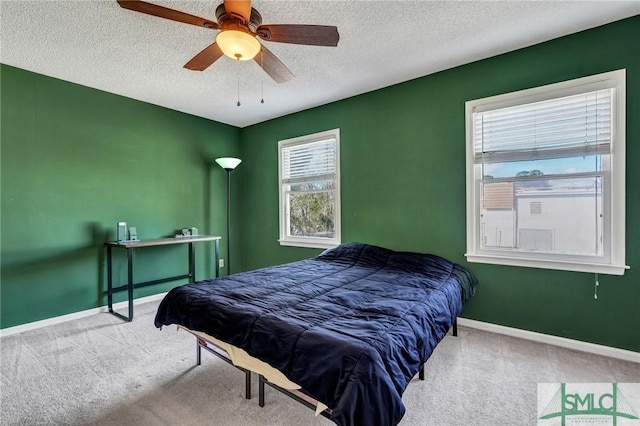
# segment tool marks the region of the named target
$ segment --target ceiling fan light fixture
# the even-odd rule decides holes
[[[216,37],[216,42],[224,54],[232,59],[244,61],[253,59],[259,52],[261,48],[261,45],[254,35],[238,30],[223,30]]]

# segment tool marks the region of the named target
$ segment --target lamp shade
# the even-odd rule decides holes
[[[240,164],[242,160],[237,158],[229,157],[221,157],[223,158],[219,158],[215,159],[216,163],[226,170],[232,170],[234,169]]]
[[[255,36],[245,32],[237,30],[226,30],[220,32],[216,37],[216,42],[224,54],[230,58],[243,61],[252,59],[257,55],[260,50],[261,46]]]

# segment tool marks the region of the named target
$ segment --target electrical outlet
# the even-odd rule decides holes
[[[219,268],[224,268],[225,264],[224,259],[219,259]]]

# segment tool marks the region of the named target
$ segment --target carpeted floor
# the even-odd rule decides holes
[[[253,400],[244,399],[244,376],[240,371],[204,351],[202,366],[195,366],[195,339],[189,334],[168,326],[159,332],[152,324],[158,302],[136,306],[134,322],[128,324],[107,313],[6,337],[0,339],[1,369],[1,425],[332,425],[327,419],[314,417],[311,411],[267,386],[265,408],[259,408],[257,398],[257,377],[253,376]],[[459,337],[447,336],[436,349],[425,369],[425,381],[413,379],[403,397],[407,410],[400,426],[427,425],[536,425],[537,403],[537,383],[546,382],[590,383],[603,382],[640,382],[640,365],[461,327]]]

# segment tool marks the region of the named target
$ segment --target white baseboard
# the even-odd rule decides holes
[[[548,344],[590,353],[633,362],[640,363],[640,353],[636,352],[612,347],[586,342],[561,337],[524,330],[460,317],[457,320],[458,325],[504,335],[520,338],[527,340]]]
[[[8,336],[14,334],[36,329],[73,320],[79,319],[98,314],[108,312],[108,306],[104,306],[90,309],[65,315],[55,317],[7,328],[3,329],[0,329],[0,337]],[[135,299],[132,304],[137,305],[154,301],[161,300],[167,293],[165,292],[149,296]],[[128,307],[128,301],[113,303],[113,310],[119,310]]]

